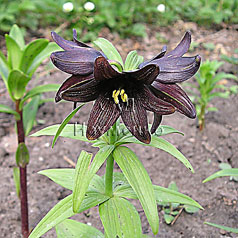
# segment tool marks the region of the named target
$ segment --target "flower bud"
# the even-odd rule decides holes
[[[94,10],[95,6],[96,5],[92,2],[86,2],[84,5],[84,9],[88,11],[90,11]]]
[[[72,2],[67,2],[63,4],[63,12],[66,12],[67,13],[72,11],[74,7]]]
[[[157,10],[160,12],[165,12],[165,5],[164,4],[160,4],[157,6]]]

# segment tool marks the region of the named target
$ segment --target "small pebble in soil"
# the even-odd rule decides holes
[[[44,161],[44,158],[43,157],[39,157],[39,161]]]

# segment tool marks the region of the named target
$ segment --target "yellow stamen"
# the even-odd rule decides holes
[[[124,89],[117,89],[119,90],[114,90],[112,94],[112,96],[114,100],[115,103],[118,104],[119,104],[119,97],[118,99],[119,95],[120,95],[123,102],[127,102],[128,101],[128,97],[127,94],[126,94]]]

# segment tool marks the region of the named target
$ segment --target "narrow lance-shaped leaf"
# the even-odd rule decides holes
[[[84,141],[92,143],[96,142],[95,141],[86,139],[86,131],[87,127],[85,125],[73,124],[67,124],[64,128],[64,129],[60,134],[59,136],[67,138],[69,138]],[[57,125],[49,126],[31,135],[32,136],[46,136],[44,135],[51,136],[55,136],[60,126],[59,124],[55,124]]]
[[[125,62],[125,66],[124,70],[127,71],[133,70],[137,69],[139,65],[143,62],[143,57],[138,55],[136,50],[129,52],[129,54],[128,54]]]
[[[38,224],[31,233],[29,237],[30,238],[38,238],[40,237],[52,228],[66,219],[74,215],[76,215],[75,214],[72,209],[72,194],[62,200],[54,206]],[[106,196],[96,192],[92,193],[88,193],[88,196],[86,196],[78,212],[79,213],[104,202],[110,198]]]
[[[133,152],[129,148],[120,146],[115,149],[113,153],[113,157],[114,157],[116,162],[119,166],[124,174],[129,183],[135,192],[144,210],[150,225],[154,234],[158,233],[159,224],[159,220],[156,202],[153,186],[149,176],[141,162]]]
[[[78,211],[81,204],[84,198],[86,192],[88,188],[90,182],[89,169],[90,162],[92,158],[92,154],[88,153],[85,151],[81,151],[80,155],[78,159],[75,171],[74,181],[73,192],[73,211],[76,213]]]
[[[2,78],[4,82],[7,89],[8,89],[8,86],[7,82],[9,73],[9,66],[7,61],[3,53],[2,52],[1,50],[0,52],[0,75]]]
[[[99,38],[93,42],[96,46],[100,48],[109,60],[113,60],[118,61],[123,67],[123,62],[121,57],[119,53],[116,49],[112,44],[112,43],[107,40],[103,38]]]
[[[104,228],[105,232],[105,236],[110,237],[116,237],[121,238],[125,237],[132,238],[140,238],[142,235],[142,233],[140,217],[134,206],[128,201],[122,198],[120,198],[115,196],[110,199],[104,203],[99,206],[99,209],[100,217],[102,221]]]
[[[8,62],[11,69],[19,69],[19,67],[22,57],[22,52],[19,46],[14,39],[7,34],[5,36],[6,44],[8,55]]]
[[[79,222],[74,220],[68,219],[67,219],[62,222],[55,227],[56,230],[57,238],[70,238],[74,237],[81,238],[104,238],[104,236],[100,231],[93,227]]]
[[[20,197],[20,172],[19,167],[14,167],[13,170],[13,177],[16,190],[16,192],[19,199]]]
[[[39,95],[34,97],[33,97],[31,101],[23,107],[23,122],[25,134],[25,136],[28,136],[32,129],[34,124],[38,109],[39,105],[40,97]]]
[[[19,166],[23,168],[29,163],[29,152],[25,144],[26,143],[20,143],[17,148],[15,158],[16,156],[16,162],[17,166]]]
[[[152,135],[152,139],[150,144],[145,144],[141,142],[134,137],[129,137],[122,141],[124,143],[122,144],[131,143],[141,144],[143,145],[150,146],[163,150],[172,155],[185,165],[189,170],[194,173],[194,170],[192,166],[186,157],[178,150],[171,144],[167,141],[154,135]]]
[[[26,94],[23,99],[22,98],[19,108],[20,106],[20,110],[23,107],[24,103],[27,99],[31,98],[39,94],[47,92],[52,92],[53,90],[53,92],[58,90],[60,86],[59,84],[44,84],[46,85],[41,85],[37,86],[26,93]]]
[[[223,230],[237,234],[238,234],[238,228],[233,228],[217,224],[208,222],[204,222],[204,224],[212,226]]]
[[[11,94],[12,94],[15,99],[20,99],[24,94],[26,89],[25,89],[30,79],[31,78],[22,72],[18,70],[12,70],[9,75],[8,82],[9,89]]]
[[[15,115],[17,121],[18,120],[20,119],[20,117],[19,113],[18,113],[14,110],[6,105],[4,105],[0,104],[0,112],[7,113]]]
[[[238,176],[238,168],[232,168],[230,169],[224,169],[217,172],[213,174],[204,180],[203,183],[210,181],[216,178],[227,176]]]
[[[22,31],[21,30],[16,24],[14,24],[11,29],[9,34],[11,38],[12,37],[14,39],[21,49],[23,49],[25,46],[25,42]]]
[[[82,104],[79,106],[70,113],[64,120],[61,124],[56,133],[53,140],[52,144],[52,148],[53,148],[56,142],[57,138],[58,138],[65,127],[76,113],[78,112],[81,107],[85,105],[86,104]]]
[[[49,42],[47,39],[38,39],[29,43],[25,49],[23,53],[22,59],[20,63],[20,68],[23,72],[27,74],[29,68],[33,62],[36,56],[38,55],[45,49]]]

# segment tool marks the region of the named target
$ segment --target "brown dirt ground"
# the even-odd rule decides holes
[[[228,100],[218,99],[211,102],[214,106],[218,107],[219,111],[206,114],[206,128],[202,133],[198,131],[196,120],[190,120],[178,113],[164,118],[162,124],[171,126],[185,133],[184,137],[176,134],[164,137],[173,144],[189,159],[195,170],[194,175],[178,161],[166,153],[157,149],[135,145],[131,146],[141,160],[155,184],[167,187],[171,181],[175,181],[180,191],[196,200],[203,206],[204,210],[191,215],[183,212],[173,226],[166,225],[159,207],[160,227],[159,234],[155,237],[168,238],[176,238],[180,237],[189,238],[237,237],[233,234],[228,233],[203,224],[204,220],[238,228],[238,184],[226,177],[202,184],[202,180],[218,170],[220,162],[230,163],[234,167],[238,167],[238,95],[232,95]],[[29,207],[30,225],[33,228],[49,210],[60,200],[70,193],[66,190],[55,184],[44,176],[37,174],[38,171],[49,168],[63,168],[70,167],[69,163],[64,160],[65,156],[69,158],[75,162],[82,149],[95,153],[96,149],[92,147],[87,143],[61,138],[52,150],[50,146],[52,137],[42,137],[34,138],[29,137],[26,141],[31,155],[31,159],[28,170]],[[201,46],[190,55],[200,53],[203,59],[218,59],[221,52],[231,55],[238,46],[238,33],[236,29],[227,28],[217,31],[203,29],[192,23],[179,22],[170,28],[148,28],[148,37],[143,40],[130,39],[122,40],[115,34],[109,34],[106,28],[100,34],[112,41],[121,52],[136,49],[148,59],[160,51],[163,44],[156,39],[156,33],[166,39],[170,50],[182,37],[186,29],[191,29],[193,40],[200,43],[212,42],[216,46],[214,51],[209,51]],[[15,165],[14,153],[16,149],[16,140],[13,117],[0,113],[0,172],[1,176],[0,197],[0,233],[3,238],[20,238],[20,226],[19,203],[15,191],[12,173],[12,169]],[[33,131],[37,131],[49,125],[60,123],[72,109],[72,103],[62,103],[58,104],[48,103],[41,107],[36,118],[44,121],[44,125],[37,125]],[[57,71],[47,75],[43,66],[37,74],[36,79],[32,81],[32,85],[47,83],[61,83],[68,76]],[[74,218],[85,223],[90,223],[98,229],[102,230],[97,207],[78,215]],[[80,122],[87,122],[88,114],[92,105],[91,103],[82,109],[76,120]],[[0,102],[12,106],[6,92],[3,88],[3,84],[0,80]],[[144,233],[152,234],[144,213],[140,212],[143,229]],[[53,229],[43,236],[48,238],[57,237]],[[229,64],[224,64],[223,71],[230,72],[231,68]],[[105,167],[100,168],[99,174],[103,174]],[[135,203],[136,207],[141,211],[139,204]],[[53,93],[46,96],[54,97]]]

